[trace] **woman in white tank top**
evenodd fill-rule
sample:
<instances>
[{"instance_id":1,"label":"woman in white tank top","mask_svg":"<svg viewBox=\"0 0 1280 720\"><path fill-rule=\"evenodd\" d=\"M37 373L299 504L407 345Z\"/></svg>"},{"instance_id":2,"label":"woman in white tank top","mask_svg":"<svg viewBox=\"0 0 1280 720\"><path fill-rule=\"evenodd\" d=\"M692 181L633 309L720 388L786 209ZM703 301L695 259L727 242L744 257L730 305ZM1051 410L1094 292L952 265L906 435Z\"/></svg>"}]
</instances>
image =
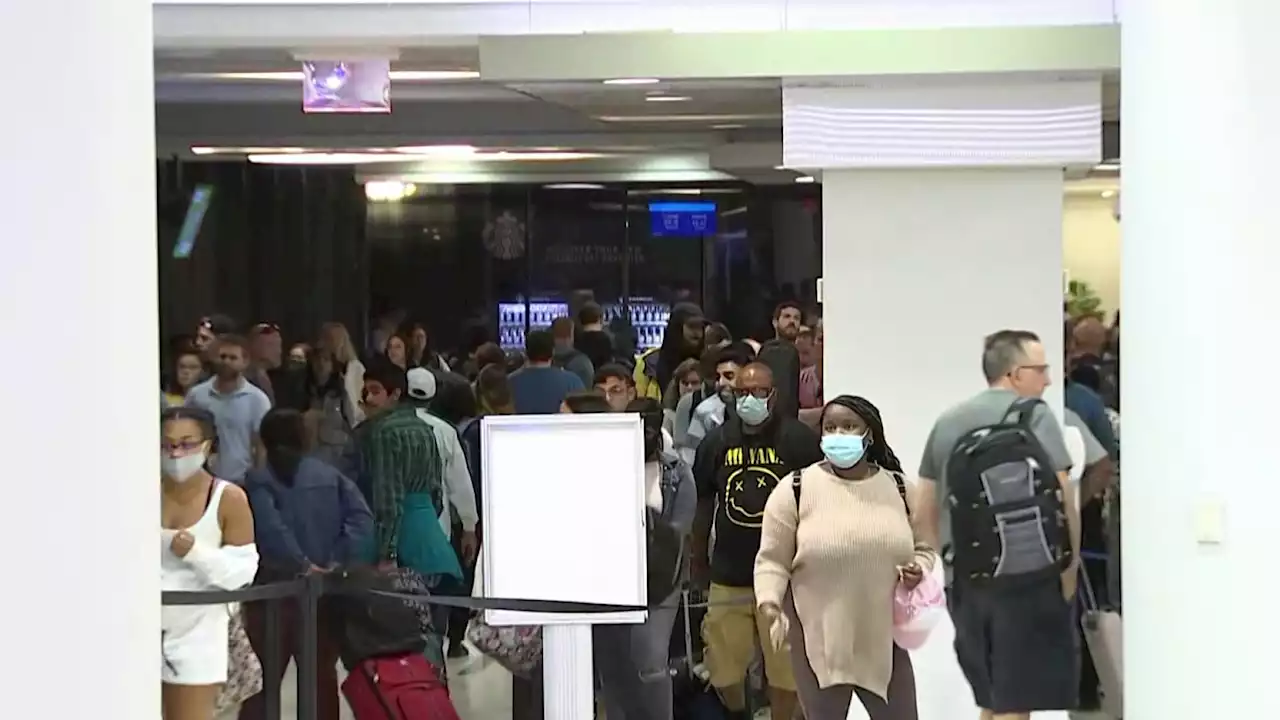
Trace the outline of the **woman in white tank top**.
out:
<instances>
[{"instance_id":1,"label":"woman in white tank top","mask_svg":"<svg viewBox=\"0 0 1280 720\"><path fill-rule=\"evenodd\" d=\"M253 535L253 522L246 494L238 487L212 477L204 467L216 441L213 416L200 408L175 407L162 412L161 462L162 480L161 531L161 588L165 591L201 591L238 589L251 582L257 570L258 558ZM232 609L222 606L166 606L162 608L161 662L163 715L166 720L212 720L217 692L227 677L228 627Z\"/></svg>"}]
</instances>

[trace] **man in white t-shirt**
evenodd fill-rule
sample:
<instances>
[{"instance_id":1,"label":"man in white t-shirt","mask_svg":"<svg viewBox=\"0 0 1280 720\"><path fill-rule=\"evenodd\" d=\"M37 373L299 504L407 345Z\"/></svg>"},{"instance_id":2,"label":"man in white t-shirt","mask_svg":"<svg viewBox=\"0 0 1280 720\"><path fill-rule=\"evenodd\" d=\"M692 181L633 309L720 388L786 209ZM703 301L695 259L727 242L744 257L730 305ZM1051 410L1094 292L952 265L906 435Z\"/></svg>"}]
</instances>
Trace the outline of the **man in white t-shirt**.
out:
<instances>
[{"instance_id":1,"label":"man in white t-shirt","mask_svg":"<svg viewBox=\"0 0 1280 720\"><path fill-rule=\"evenodd\" d=\"M452 529L451 507L456 509L463 533L460 543L463 565L469 565L474 559L478 546L475 530L478 522L478 510L464 451L456 429L448 422L430 413L426 405L436 395L437 383L434 373L424 368L412 368L407 373L407 393L409 401L414 404L417 416L432 428L443 464L443 473L446 499L439 519L446 537L450 537Z\"/></svg>"}]
</instances>

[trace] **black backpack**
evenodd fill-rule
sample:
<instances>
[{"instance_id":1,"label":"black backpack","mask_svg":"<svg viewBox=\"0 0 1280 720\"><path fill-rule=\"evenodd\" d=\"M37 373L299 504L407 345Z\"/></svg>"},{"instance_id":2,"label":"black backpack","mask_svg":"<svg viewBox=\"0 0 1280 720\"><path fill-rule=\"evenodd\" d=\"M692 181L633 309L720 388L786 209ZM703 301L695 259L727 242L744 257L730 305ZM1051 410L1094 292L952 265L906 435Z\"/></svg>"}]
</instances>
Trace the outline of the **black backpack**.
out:
<instances>
[{"instance_id":1,"label":"black backpack","mask_svg":"<svg viewBox=\"0 0 1280 720\"><path fill-rule=\"evenodd\" d=\"M428 645L423 633L423 613L430 613L425 604L408 603L403 599L374 593L369 591L406 592L392 575L364 566L335 571L326 578L332 597L328 599L332 609L330 620L335 626L340 659L349 670L368 658L423 652Z\"/></svg>"},{"instance_id":2,"label":"black backpack","mask_svg":"<svg viewBox=\"0 0 1280 720\"><path fill-rule=\"evenodd\" d=\"M765 343L757 354L756 361L764 364L770 368L774 380L775 396L773 410L775 416L796 419L799 411L800 361L798 351L792 342L775 339Z\"/></svg>"},{"instance_id":3,"label":"black backpack","mask_svg":"<svg viewBox=\"0 0 1280 720\"><path fill-rule=\"evenodd\" d=\"M1070 566L1072 555L1061 487L1049 456L1032 430L1031 419L1041 400L1028 398L1015 400L1000 423L975 429L962 436L950 454L945 471L953 543L943 552L953 566L956 578L997 588L1056 576Z\"/></svg>"}]
</instances>

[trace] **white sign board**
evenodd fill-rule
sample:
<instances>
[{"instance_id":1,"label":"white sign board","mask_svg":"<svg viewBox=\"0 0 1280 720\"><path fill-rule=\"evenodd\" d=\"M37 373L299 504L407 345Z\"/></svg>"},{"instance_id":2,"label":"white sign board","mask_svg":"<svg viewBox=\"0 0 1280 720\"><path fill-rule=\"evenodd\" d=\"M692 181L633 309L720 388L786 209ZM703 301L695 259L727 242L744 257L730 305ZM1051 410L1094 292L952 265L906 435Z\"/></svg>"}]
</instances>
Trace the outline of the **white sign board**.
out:
<instances>
[{"instance_id":1,"label":"white sign board","mask_svg":"<svg viewBox=\"0 0 1280 720\"><path fill-rule=\"evenodd\" d=\"M642 420L635 414L488 416L482 419L483 571L485 595L491 597L643 606L647 604L646 550ZM646 611L593 614L530 613L488 610L485 619L491 625L567 625L641 623L646 619Z\"/></svg>"}]
</instances>

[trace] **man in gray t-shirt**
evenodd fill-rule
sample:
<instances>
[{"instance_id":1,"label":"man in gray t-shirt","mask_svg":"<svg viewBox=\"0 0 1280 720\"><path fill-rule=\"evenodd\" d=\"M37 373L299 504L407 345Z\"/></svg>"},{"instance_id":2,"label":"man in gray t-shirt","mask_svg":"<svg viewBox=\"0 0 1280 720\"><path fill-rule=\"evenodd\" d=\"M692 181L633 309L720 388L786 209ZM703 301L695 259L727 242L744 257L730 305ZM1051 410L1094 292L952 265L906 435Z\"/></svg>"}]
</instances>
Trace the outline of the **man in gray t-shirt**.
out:
<instances>
[{"instance_id":1,"label":"man in gray t-shirt","mask_svg":"<svg viewBox=\"0 0 1280 720\"><path fill-rule=\"evenodd\" d=\"M1006 591L949 578L948 600L955 629L957 658L981 709L1000 716L1028 718L1033 711L1071 709L1076 706L1078 687L1078 660L1071 602L1075 592L1077 567L1073 564L1059 583L1039 583ZM989 388L944 412L930 432L919 468L920 492L916 522L920 538L945 552L951 541L947 464L957 442L971 431L1005 421L1013 404L1021 398L1040 398L1049 383L1049 365L1038 337L1031 332L1004 330L985 338L982 365ZM1034 409L1029 424L1058 474L1074 557L1079 558L1079 511L1068 475L1072 462L1059 422L1046 405L1041 404Z\"/></svg>"}]
</instances>

